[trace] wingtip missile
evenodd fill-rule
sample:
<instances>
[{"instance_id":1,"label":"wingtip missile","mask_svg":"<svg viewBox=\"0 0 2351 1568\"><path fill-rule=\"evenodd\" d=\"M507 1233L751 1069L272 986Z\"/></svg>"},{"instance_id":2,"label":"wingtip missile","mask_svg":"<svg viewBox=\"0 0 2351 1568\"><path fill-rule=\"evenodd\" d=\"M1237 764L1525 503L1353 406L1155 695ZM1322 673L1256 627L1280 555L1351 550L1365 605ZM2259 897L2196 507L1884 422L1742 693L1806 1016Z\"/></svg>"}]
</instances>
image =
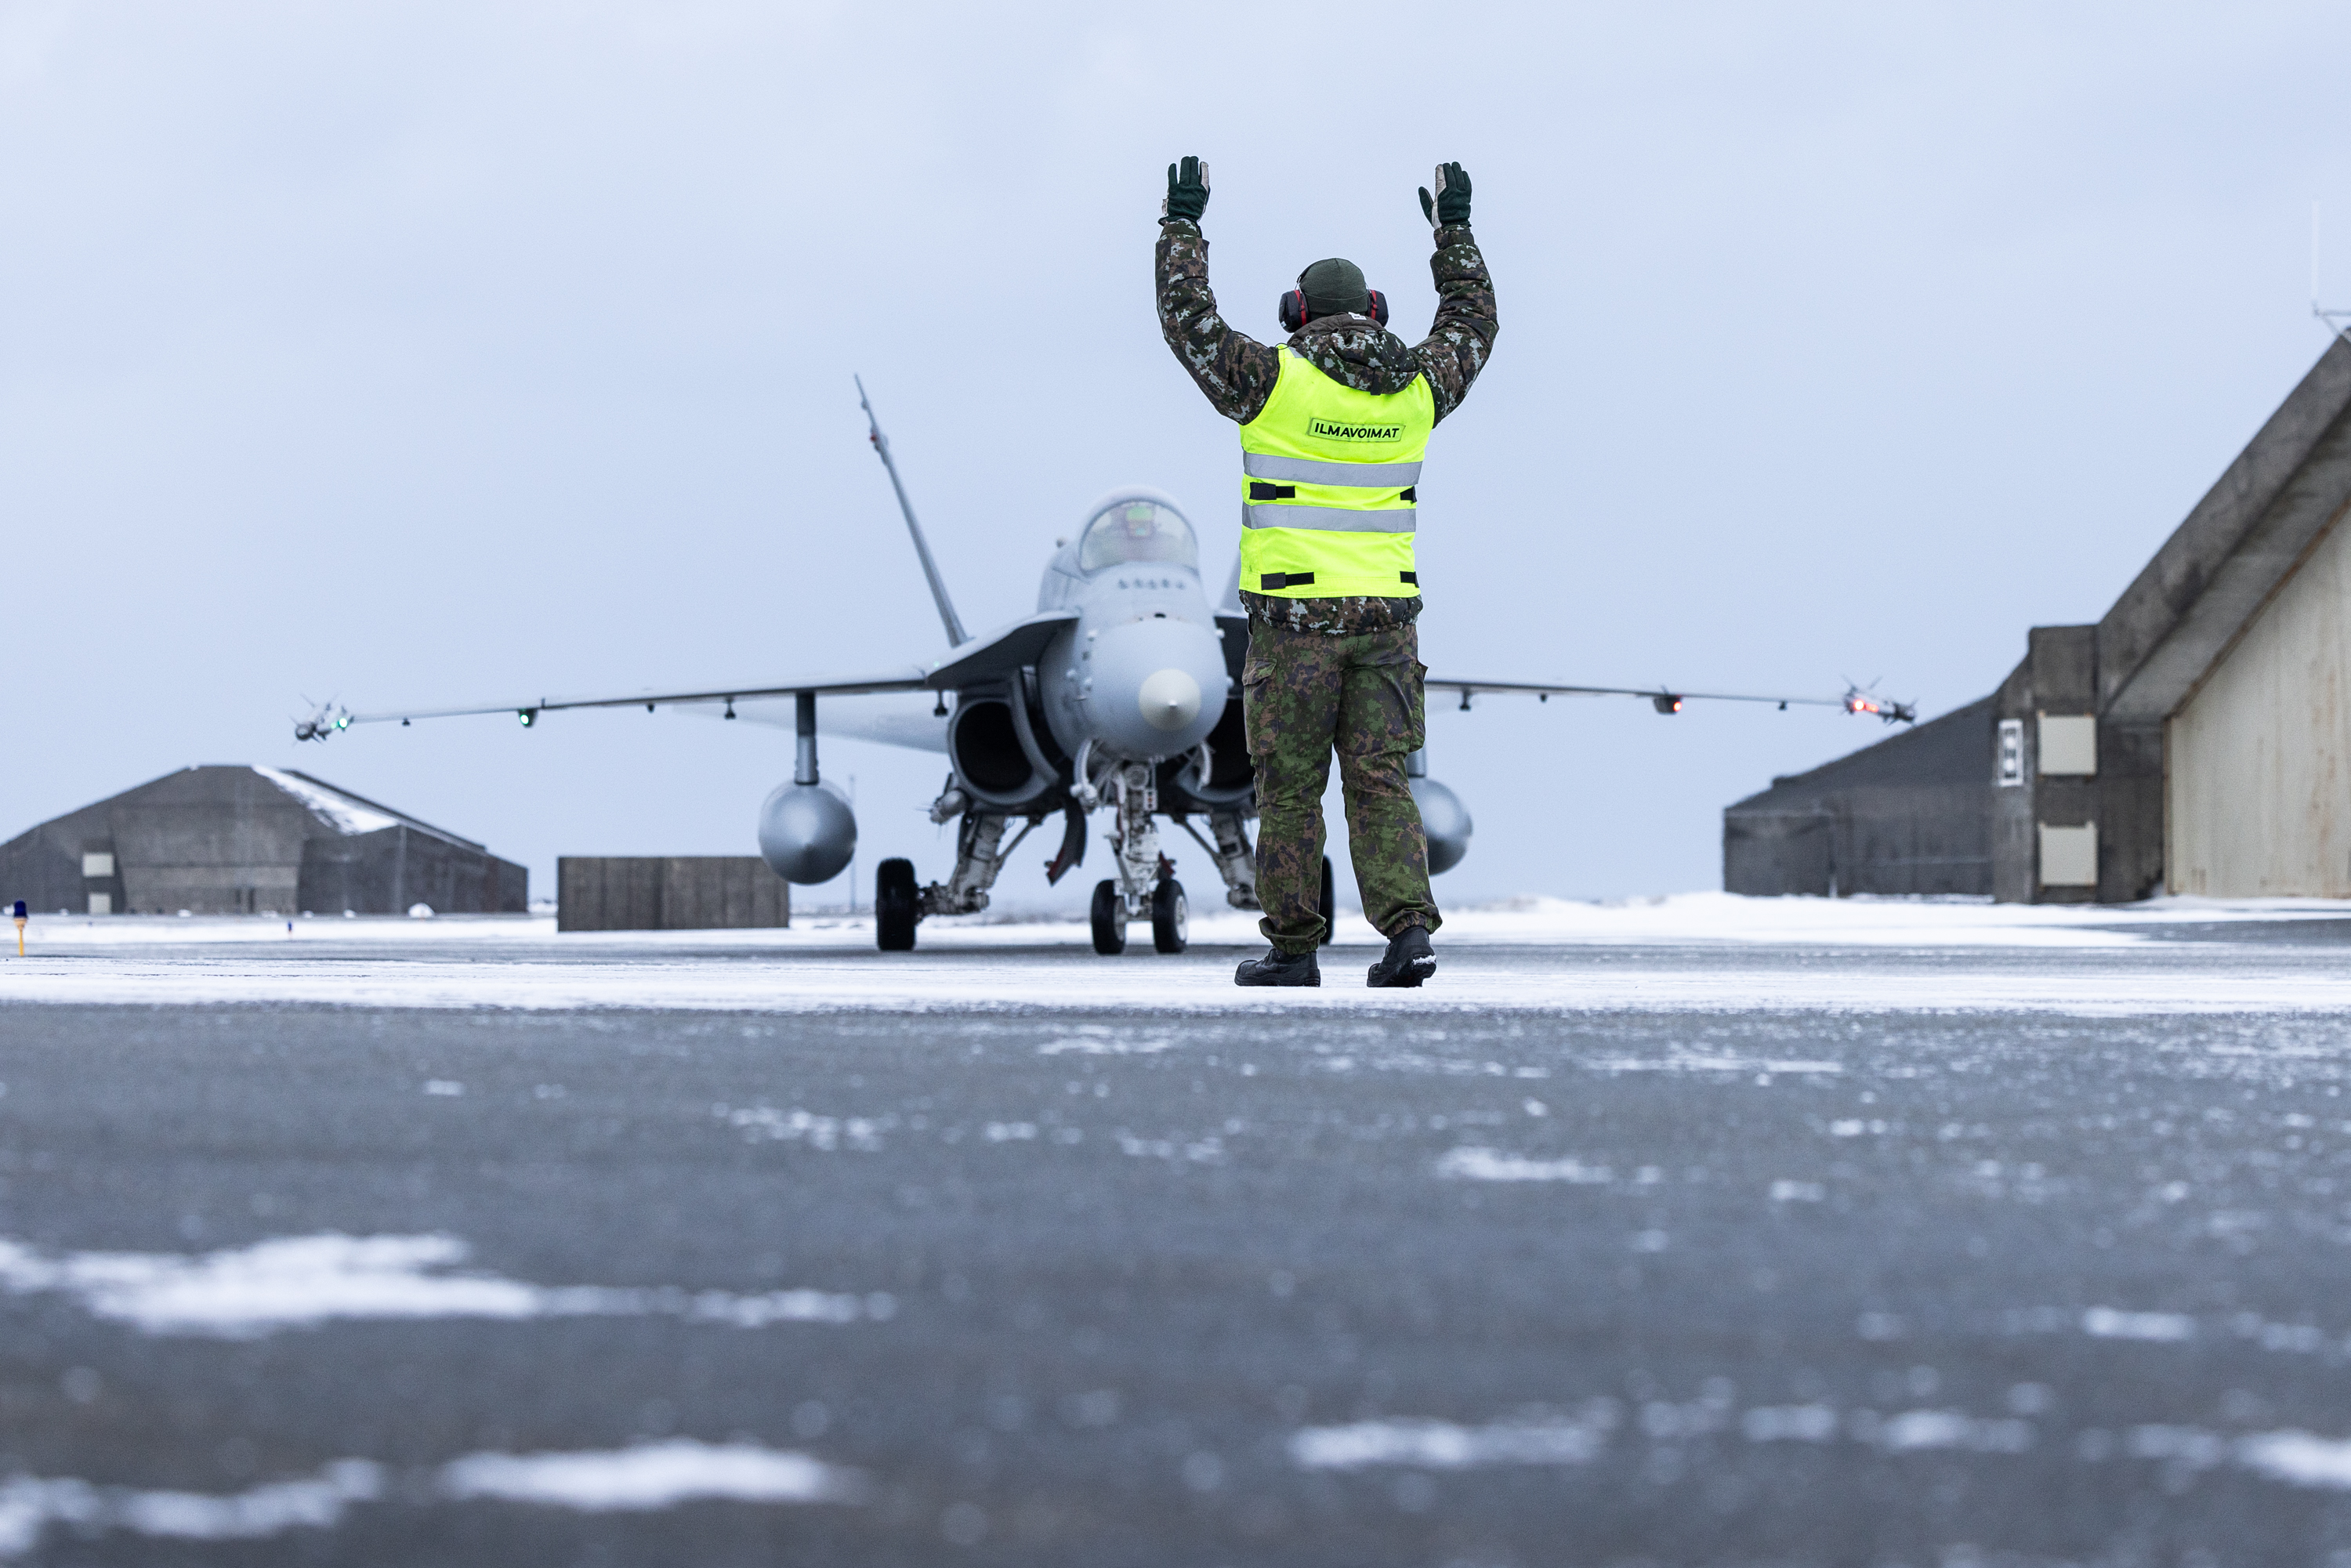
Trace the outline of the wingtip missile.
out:
<instances>
[{"instance_id":1,"label":"wingtip missile","mask_svg":"<svg viewBox=\"0 0 2351 1568\"><path fill-rule=\"evenodd\" d=\"M1915 724L1917 717L1916 705L1880 696L1855 687L1850 687L1844 698L1844 709L1848 714L1877 716L1886 723Z\"/></svg>"},{"instance_id":2,"label":"wingtip missile","mask_svg":"<svg viewBox=\"0 0 2351 1568\"><path fill-rule=\"evenodd\" d=\"M323 741L332 735L349 727L352 720L349 710L333 701L318 706L308 717L296 720L294 733L297 741Z\"/></svg>"}]
</instances>

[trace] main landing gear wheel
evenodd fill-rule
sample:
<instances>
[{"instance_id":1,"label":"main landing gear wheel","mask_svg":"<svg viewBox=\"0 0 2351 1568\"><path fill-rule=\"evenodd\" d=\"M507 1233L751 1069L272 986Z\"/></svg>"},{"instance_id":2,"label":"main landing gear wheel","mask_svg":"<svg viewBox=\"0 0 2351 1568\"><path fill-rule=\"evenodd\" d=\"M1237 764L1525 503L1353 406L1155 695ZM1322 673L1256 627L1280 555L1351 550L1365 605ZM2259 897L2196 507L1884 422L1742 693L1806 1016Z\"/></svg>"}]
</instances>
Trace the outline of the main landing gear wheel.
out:
<instances>
[{"instance_id":1,"label":"main landing gear wheel","mask_svg":"<svg viewBox=\"0 0 2351 1568\"><path fill-rule=\"evenodd\" d=\"M1325 929L1321 937L1321 945L1329 945L1334 938L1337 912L1334 873L1332 860L1326 855L1322 860L1321 890L1321 909L1325 920Z\"/></svg>"},{"instance_id":2,"label":"main landing gear wheel","mask_svg":"<svg viewBox=\"0 0 2351 1568\"><path fill-rule=\"evenodd\" d=\"M1160 882L1155 891L1152 904L1152 921L1155 948L1160 954L1182 954L1186 948L1188 920L1187 902L1181 883L1169 877Z\"/></svg>"},{"instance_id":3,"label":"main landing gear wheel","mask_svg":"<svg viewBox=\"0 0 2351 1568\"><path fill-rule=\"evenodd\" d=\"M914 866L909 859L893 858L883 861L878 868L875 898L875 928L878 947L883 951L912 951L914 947L919 897Z\"/></svg>"},{"instance_id":4,"label":"main landing gear wheel","mask_svg":"<svg viewBox=\"0 0 2351 1568\"><path fill-rule=\"evenodd\" d=\"M1114 881L1105 879L1098 883L1092 896L1091 910L1092 935L1094 950L1102 956L1117 956L1123 952L1126 945L1124 904Z\"/></svg>"}]
</instances>

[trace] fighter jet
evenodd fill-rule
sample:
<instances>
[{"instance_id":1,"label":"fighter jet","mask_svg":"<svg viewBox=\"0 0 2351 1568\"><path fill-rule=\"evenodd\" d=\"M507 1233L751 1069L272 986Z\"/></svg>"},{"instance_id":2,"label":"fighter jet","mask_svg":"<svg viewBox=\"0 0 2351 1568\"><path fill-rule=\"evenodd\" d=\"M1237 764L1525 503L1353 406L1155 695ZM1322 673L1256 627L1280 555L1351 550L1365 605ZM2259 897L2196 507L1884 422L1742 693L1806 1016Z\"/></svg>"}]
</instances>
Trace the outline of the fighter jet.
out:
<instances>
[{"instance_id":1,"label":"fighter jet","mask_svg":"<svg viewBox=\"0 0 2351 1568\"><path fill-rule=\"evenodd\" d=\"M941 658L865 674L601 696L536 697L484 707L356 713L332 703L296 724L297 739L323 740L355 725L509 712L528 727L545 714L576 708L673 708L792 726L798 735L795 774L762 804L757 835L762 857L786 881L810 885L832 880L852 860L857 827L846 795L820 778L818 756L819 700L834 708L836 733L945 753L950 773L928 813L935 823L957 822L956 862L946 880L919 887L912 862L895 857L879 864L873 900L880 948L911 951L923 918L982 912L1007 858L1030 832L1058 814L1062 841L1044 872L1050 885L1084 862L1093 812L1108 810L1113 874L1096 884L1090 912L1096 952L1123 953L1131 923L1148 919L1157 952L1182 953L1187 942L1187 897L1161 846L1160 818L1190 834L1218 868L1228 904L1255 910L1253 770L1244 740L1240 678L1249 626L1239 600L1238 559L1216 606L1206 593L1196 533L1173 497L1149 487L1124 487L1097 500L1046 563L1035 614L977 637L966 633L860 380L871 441L892 483L950 647ZM1465 709L1478 695L1627 696L1675 714L1691 700L1830 706L1912 723L1915 710L1853 687L1837 699L1445 678L1426 681L1428 691L1456 695ZM1408 766L1436 873L1450 869L1467 854L1473 822L1457 795L1427 775L1425 751ZM929 711L879 711L846 699L930 693ZM1322 866L1322 907L1335 915L1332 866Z\"/></svg>"}]
</instances>

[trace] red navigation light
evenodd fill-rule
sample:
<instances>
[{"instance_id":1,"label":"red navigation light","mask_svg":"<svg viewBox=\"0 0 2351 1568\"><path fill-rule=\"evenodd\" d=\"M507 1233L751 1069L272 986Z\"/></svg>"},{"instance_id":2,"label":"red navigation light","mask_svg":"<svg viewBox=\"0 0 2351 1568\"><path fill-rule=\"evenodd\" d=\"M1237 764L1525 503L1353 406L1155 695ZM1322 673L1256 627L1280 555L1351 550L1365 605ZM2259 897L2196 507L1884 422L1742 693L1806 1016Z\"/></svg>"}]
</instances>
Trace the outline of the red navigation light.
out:
<instances>
[{"instance_id":1,"label":"red navigation light","mask_svg":"<svg viewBox=\"0 0 2351 1568\"><path fill-rule=\"evenodd\" d=\"M1850 689L1844 702L1844 710L1849 714L1876 716L1887 723L1916 723L1916 708L1911 705L1879 697Z\"/></svg>"}]
</instances>

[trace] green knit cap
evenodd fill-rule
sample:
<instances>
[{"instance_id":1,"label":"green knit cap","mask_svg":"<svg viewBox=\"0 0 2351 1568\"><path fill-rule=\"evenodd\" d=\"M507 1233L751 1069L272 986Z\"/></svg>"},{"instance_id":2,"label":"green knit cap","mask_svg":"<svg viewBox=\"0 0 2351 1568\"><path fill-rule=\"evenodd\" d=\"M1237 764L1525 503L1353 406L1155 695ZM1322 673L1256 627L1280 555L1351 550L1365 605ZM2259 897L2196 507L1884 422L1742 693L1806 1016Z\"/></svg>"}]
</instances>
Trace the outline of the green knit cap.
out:
<instances>
[{"instance_id":1,"label":"green knit cap","mask_svg":"<svg viewBox=\"0 0 2351 1568\"><path fill-rule=\"evenodd\" d=\"M1331 258L1313 263L1300 275L1299 286L1304 297L1307 319L1334 315L1368 313L1370 302L1367 285L1362 270L1353 262L1340 258Z\"/></svg>"}]
</instances>

